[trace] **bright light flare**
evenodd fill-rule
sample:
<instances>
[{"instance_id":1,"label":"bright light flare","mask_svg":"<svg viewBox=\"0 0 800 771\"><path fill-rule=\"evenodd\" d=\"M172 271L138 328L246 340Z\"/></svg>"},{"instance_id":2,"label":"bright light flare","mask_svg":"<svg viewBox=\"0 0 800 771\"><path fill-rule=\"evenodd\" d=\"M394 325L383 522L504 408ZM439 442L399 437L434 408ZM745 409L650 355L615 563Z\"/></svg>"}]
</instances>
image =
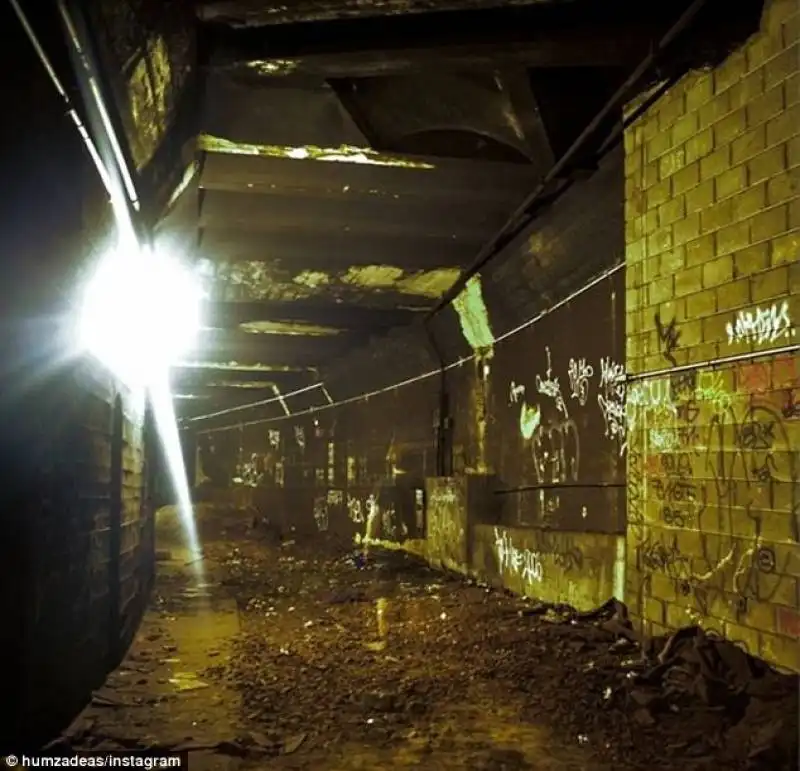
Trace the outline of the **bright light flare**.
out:
<instances>
[{"instance_id":1,"label":"bright light flare","mask_svg":"<svg viewBox=\"0 0 800 771\"><path fill-rule=\"evenodd\" d=\"M201 323L201 305L202 293L199 281L184 265L168 256L148 249L118 249L102 259L95 273L86 286L81 307L78 332L80 347L96 357L130 387L148 387L161 380L171 364L193 349Z\"/></svg>"},{"instance_id":2,"label":"bright light flare","mask_svg":"<svg viewBox=\"0 0 800 771\"><path fill-rule=\"evenodd\" d=\"M201 326L201 302L203 295L199 278L180 262L162 253L136 247L131 238L120 238L130 248L118 248L104 256L85 288L79 312L77 333L80 350L94 356L130 389L134 396L148 394L151 401L157 431L164 449L164 455L177 495L177 501L190 555L196 575L202 575L202 565L191 497L169 385L169 367L192 350Z\"/></svg>"}]
</instances>

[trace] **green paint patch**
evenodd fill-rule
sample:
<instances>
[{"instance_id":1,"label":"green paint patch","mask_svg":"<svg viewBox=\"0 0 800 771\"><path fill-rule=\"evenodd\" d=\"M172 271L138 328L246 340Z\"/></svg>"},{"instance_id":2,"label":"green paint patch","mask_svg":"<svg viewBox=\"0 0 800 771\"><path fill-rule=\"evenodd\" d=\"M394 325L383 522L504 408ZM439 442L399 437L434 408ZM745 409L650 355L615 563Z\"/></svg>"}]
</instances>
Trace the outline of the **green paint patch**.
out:
<instances>
[{"instance_id":1,"label":"green paint patch","mask_svg":"<svg viewBox=\"0 0 800 771\"><path fill-rule=\"evenodd\" d=\"M253 334L312 336L330 336L339 334L341 330L337 328L298 322L262 321L243 322L240 326L240 330Z\"/></svg>"},{"instance_id":2,"label":"green paint patch","mask_svg":"<svg viewBox=\"0 0 800 771\"><path fill-rule=\"evenodd\" d=\"M530 440L541 423L541 415L540 408L536 406L531 407L522 402L520 413L520 430L522 437L526 440Z\"/></svg>"},{"instance_id":3,"label":"green paint patch","mask_svg":"<svg viewBox=\"0 0 800 771\"><path fill-rule=\"evenodd\" d=\"M463 290L453 301L452 305L458 316L462 333L473 351L487 353L492 352L495 339L491 327L488 309L484 301L480 276L473 276L467 283Z\"/></svg>"},{"instance_id":4,"label":"green paint patch","mask_svg":"<svg viewBox=\"0 0 800 771\"><path fill-rule=\"evenodd\" d=\"M266 157L350 163L420 169L432 169L436 167L432 164L377 152L369 148L362 148L346 145L335 148L326 148L310 145L295 147L287 146L240 143L206 134L201 134L198 139L198 149L207 152L226 153Z\"/></svg>"}]
</instances>

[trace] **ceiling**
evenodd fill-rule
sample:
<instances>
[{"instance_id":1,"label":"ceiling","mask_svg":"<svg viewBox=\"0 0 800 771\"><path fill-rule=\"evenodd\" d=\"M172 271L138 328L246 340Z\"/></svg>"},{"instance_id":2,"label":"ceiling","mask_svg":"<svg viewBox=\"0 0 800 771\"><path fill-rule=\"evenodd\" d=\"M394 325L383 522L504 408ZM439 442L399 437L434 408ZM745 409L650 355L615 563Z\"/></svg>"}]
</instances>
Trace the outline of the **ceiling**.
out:
<instances>
[{"instance_id":1,"label":"ceiling","mask_svg":"<svg viewBox=\"0 0 800 771\"><path fill-rule=\"evenodd\" d=\"M202 84L196 182L185 224L207 288L206 323L196 355L173 370L172 385L181 417L193 417L269 398L317 382L326 366L371 338L419 319L437 303L523 200L534 189L686 7L686 0L653 5L625 0L551 0L504 2L485 0L296 0L292 4L234 0L195 3L196 49ZM598 141L575 160L563 174L577 178L595 169L597 145L622 118L616 111L595 132ZM157 45L148 46L151 83L155 84Z\"/></svg>"}]
</instances>

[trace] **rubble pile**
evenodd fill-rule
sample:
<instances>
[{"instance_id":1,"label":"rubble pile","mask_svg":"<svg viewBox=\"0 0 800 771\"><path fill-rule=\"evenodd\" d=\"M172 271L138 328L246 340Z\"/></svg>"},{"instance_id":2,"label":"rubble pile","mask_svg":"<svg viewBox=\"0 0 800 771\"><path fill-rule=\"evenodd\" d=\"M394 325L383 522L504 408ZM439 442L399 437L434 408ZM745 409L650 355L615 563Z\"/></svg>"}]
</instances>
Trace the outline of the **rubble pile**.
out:
<instances>
[{"instance_id":1,"label":"rubble pile","mask_svg":"<svg viewBox=\"0 0 800 771\"><path fill-rule=\"evenodd\" d=\"M793 769L797 753L797 679L777 673L731 644L692 628L644 644L636 637L623 604L613 601L591 613L578 613L568 607L538 605L481 585L436 574L416 559L391 553L368 559L281 556L270 563L237 555L228 562L227 589L241 596L240 607L247 608L232 658L209 669L203 676L236 684L249 720L280 735L303 735L329 746L342 739L387 745L427 733L445 705L491 703L511 699L522 703L522 720L551 726L555 734L589 749L598 764L610 763L612 768ZM383 632L376 604L386 602Z\"/></svg>"}]
</instances>

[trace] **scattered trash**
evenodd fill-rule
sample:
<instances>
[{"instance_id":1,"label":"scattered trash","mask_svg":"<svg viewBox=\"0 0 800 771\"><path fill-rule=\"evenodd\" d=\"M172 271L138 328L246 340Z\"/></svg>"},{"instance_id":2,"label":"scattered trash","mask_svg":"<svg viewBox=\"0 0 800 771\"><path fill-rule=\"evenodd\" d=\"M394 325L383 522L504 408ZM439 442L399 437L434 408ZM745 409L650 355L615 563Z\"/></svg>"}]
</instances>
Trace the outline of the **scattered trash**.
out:
<instances>
[{"instance_id":1,"label":"scattered trash","mask_svg":"<svg viewBox=\"0 0 800 771\"><path fill-rule=\"evenodd\" d=\"M209 687L209 684L198 679L197 675L192 672L176 672L173 677L169 678L169 682L176 686L177 691L184 692L197 690Z\"/></svg>"}]
</instances>

